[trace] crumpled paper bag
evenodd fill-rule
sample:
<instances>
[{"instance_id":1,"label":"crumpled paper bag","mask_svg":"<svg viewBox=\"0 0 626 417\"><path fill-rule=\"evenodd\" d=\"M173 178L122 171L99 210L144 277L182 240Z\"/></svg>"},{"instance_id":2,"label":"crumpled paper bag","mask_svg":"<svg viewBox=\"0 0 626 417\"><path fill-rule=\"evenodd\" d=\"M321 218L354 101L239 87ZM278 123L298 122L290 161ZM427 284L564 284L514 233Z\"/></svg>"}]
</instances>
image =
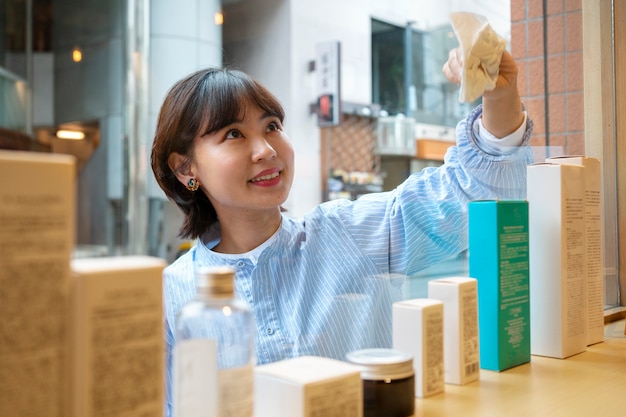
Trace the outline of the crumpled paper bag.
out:
<instances>
[{"instance_id":1,"label":"crumpled paper bag","mask_svg":"<svg viewBox=\"0 0 626 417\"><path fill-rule=\"evenodd\" d=\"M463 53L463 61L462 78L459 95L459 102L472 102L479 98L484 92L495 88L499 73L499 68L502 54L506 47L506 41L494 31L484 16L469 12L454 12L450 15L452 26Z\"/></svg>"}]
</instances>

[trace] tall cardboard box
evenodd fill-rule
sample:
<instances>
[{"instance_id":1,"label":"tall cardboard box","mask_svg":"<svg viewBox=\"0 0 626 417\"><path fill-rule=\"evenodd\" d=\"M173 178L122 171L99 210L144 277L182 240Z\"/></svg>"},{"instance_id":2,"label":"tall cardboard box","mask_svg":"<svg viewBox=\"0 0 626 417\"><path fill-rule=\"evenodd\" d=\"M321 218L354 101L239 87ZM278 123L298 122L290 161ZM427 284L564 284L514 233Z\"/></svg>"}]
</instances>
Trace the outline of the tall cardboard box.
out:
<instances>
[{"instance_id":1,"label":"tall cardboard box","mask_svg":"<svg viewBox=\"0 0 626 417\"><path fill-rule=\"evenodd\" d=\"M530 361L530 321L528 203L524 201L475 201L469 203L469 275L477 280L478 286L480 346L480 360L481 368L496 371L502 371L526 363Z\"/></svg>"},{"instance_id":2,"label":"tall cardboard box","mask_svg":"<svg viewBox=\"0 0 626 417\"><path fill-rule=\"evenodd\" d=\"M71 156L42 153L0 150L0 340L0 416L35 416L64 417L68 415L67 401L69 376L67 372L67 326L70 268L75 232L75 160Z\"/></svg>"},{"instance_id":3,"label":"tall cardboard box","mask_svg":"<svg viewBox=\"0 0 626 417\"><path fill-rule=\"evenodd\" d=\"M586 279L585 168L581 166L563 164L539 163L527 167L527 199L529 203L530 285L531 335L531 354L557 358L565 358L586 350L587 343L586 296Z\"/></svg>"},{"instance_id":4,"label":"tall cardboard box","mask_svg":"<svg viewBox=\"0 0 626 417\"><path fill-rule=\"evenodd\" d=\"M74 417L117 416L158 416L163 414L164 360L164 340L162 314L162 273L166 263L162 259L146 256L109 257L76 259L71 262L72 277L71 332L72 408Z\"/></svg>"},{"instance_id":5,"label":"tall cardboard box","mask_svg":"<svg viewBox=\"0 0 626 417\"><path fill-rule=\"evenodd\" d=\"M415 376L415 397L424 398L444 391L444 310L443 301L426 298L417 298L395 302L392 307L392 340L394 349L411 354L413 358L413 364Z\"/></svg>"},{"instance_id":6,"label":"tall cardboard box","mask_svg":"<svg viewBox=\"0 0 626 417\"><path fill-rule=\"evenodd\" d=\"M604 278L603 241L602 198L601 194L602 182L601 164L599 159L582 156L562 156L549 158L546 162L562 164L572 164L585 167L585 177L586 254L587 328L587 346L604 341Z\"/></svg>"},{"instance_id":7,"label":"tall cardboard box","mask_svg":"<svg viewBox=\"0 0 626 417\"><path fill-rule=\"evenodd\" d=\"M428 281L428 298L439 300L443 303L444 309L444 382L450 384L462 385L480 379L480 349L479 340L477 280L469 277L448 277Z\"/></svg>"}]
</instances>

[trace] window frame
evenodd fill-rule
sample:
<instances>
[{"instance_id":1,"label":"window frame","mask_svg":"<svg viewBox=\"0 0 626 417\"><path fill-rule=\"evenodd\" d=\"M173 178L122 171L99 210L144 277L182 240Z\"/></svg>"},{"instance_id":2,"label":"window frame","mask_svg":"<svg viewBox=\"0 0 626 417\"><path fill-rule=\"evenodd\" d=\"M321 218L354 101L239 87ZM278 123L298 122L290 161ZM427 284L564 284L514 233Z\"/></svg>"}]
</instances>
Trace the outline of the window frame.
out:
<instances>
[{"instance_id":1,"label":"window frame","mask_svg":"<svg viewBox=\"0 0 626 417\"><path fill-rule=\"evenodd\" d=\"M626 316L626 298L620 288L626 288L626 244L621 244L626 238L626 127L617 115L622 114L626 111L626 30L626 6L623 2L611 0L601 0L597 2L583 2L582 9L583 20L585 147L587 155L599 158L602 162L604 172L603 181L603 201L605 208L605 272L614 268L618 283L617 294L618 307L605 310L605 317L608 321L613 316L622 317Z\"/></svg>"}]
</instances>

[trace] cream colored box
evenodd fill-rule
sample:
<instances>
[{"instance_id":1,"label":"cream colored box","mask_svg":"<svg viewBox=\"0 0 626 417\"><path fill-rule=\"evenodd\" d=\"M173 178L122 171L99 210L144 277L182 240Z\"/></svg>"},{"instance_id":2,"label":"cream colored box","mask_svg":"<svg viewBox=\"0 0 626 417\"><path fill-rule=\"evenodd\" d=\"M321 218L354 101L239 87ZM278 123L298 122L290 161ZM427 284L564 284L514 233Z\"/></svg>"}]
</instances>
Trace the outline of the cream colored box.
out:
<instances>
[{"instance_id":1,"label":"cream colored box","mask_svg":"<svg viewBox=\"0 0 626 417\"><path fill-rule=\"evenodd\" d=\"M480 356L479 337L477 280L469 277L449 277L432 280L428 282L428 298L439 300L443 302L444 308L444 383L461 385L480 379Z\"/></svg>"},{"instance_id":2,"label":"cream colored box","mask_svg":"<svg viewBox=\"0 0 626 417\"><path fill-rule=\"evenodd\" d=\"M71 334L72 342L72 404L74 417L88 417L104 415L134 416L143 415L157 416L163 414L164 340L162 316L162 274L166 263L162 259L145 256L109 257L76 259L70 263L73 276Z\"/></svg>"},{"instance_id":3,"label":"cream colored box","mask_svg":"<svg viewBox=\"0 0 626 417\"><path fill-rule=\"evenodd\" d=\"M587 343L586 298L586 280L585 167L566 164L539 163L527 167L527 197L529 204L529 237L531 344L531 354L559 358L565 358L586 350Z\"/></svg>"},{"instance_id":4,"label":"cream colored box","mask_svg":"<svg viewBox=\"0 0 626 417\"><path fill-rule=\"evenodd\" d=\"M444 391L444 335L443 330L444 310L443 301L423 298L394 302L392 313L392 327L393 349L412 354L415 377L415 397L424 398Z\"/></svg>"},{"instance_id":5,"label":"cream colored box","mask_svg":"<svg viewBox=\"0 0 626 417\"><path fill-rule=\"evenodd\" d=\"M585 175L586 257L587 325L587 346L604 341L604 275L603 242L602 197L601 193L602 183L601 163L599 159L583 156L562 156L549 158L548 162L554 163L579 165L584 167Z\"/></svg>"},{"instance_id":6,"label":"cream colored box","mask_svg":"<svg viewBox=\"0 0 626 417\"><path fill-rule=\"evenodd\" d=\"M68 416L69 391L67 364L67 325L70 273L70 264L75 238L76 170L74 158L66 155L0 150L0 286L3 292L0 302L0 333L3 337L0 346L0 416Z\"/></svg>"},{"instance_id":7,"label":"cream colored box","mask_svg":"<svg viewBox=\"0 0 626 417\"><path fill-rule=\"evenodd\" d=\"M255 398L254 403L255 417L314 417L321 416L344 417L363 417L363 385L359 367L348 363L332 359L313 356L305 356L297 358L289 359L265 365L255 367Z\"/></svg>"}]
</instances>

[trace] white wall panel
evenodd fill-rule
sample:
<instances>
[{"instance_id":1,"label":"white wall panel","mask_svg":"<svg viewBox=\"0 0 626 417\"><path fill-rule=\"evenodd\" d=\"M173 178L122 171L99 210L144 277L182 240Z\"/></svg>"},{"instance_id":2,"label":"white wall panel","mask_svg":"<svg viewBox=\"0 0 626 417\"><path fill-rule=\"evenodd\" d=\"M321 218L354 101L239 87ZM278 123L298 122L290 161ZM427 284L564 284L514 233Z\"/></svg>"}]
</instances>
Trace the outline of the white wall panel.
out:
<instances>
[{"instance_id":1,"label":"white wall panel","mask_svg":"<svg viewBox=\"0 0 626 417\"><path fill-rule=\"evenodd\" d=\"M106 62L107 71L106 86L109 93L109 96L107 113L121 115L124 111L124 64L120 57L123 56L123 51L124 51L122 38L114 38L109 42L108 55Z\"/></svg>"},{"instance_id":2,"label":"white wall panel","mask_svg":"<svg viewBox=\"0 0 626 417\"><path fill-rule=\"evenodd\" d=\"M151 42L150 71L150 112L158 112L166 93L173 84L187 74L197 69L197 59L196 57L198 41L191 39L152 37Z\"/></svg>"},{"instance_id":3,"label":"white wall panel","mask_svg":"<svg viewBox=\"0 0 626 417\"><path fill-rule=\"evenodd\" d=\"M198 39L212 43L221 46L221 32L215 30L215 24L214 17L217 11L221 11L220 1L195 0L197 3L196 17L197 23L197 35Z\"/></svg>"},{"instance_id":4,"label":"white wall panel","mask_svg":"<svg viewBox=\"0 0 626 417\"><path fill-rule=\"evenodd\" d=\"M43 126L54 126L54 83L50 81L53 79L54 57L53 53L35 53L33 56L33 122L34 127Z\"/></svg>"},{"instance_id":5,"label":"white wall panel","mask_svg":"<svg viewBox=\"0 0 626 417\"><path fill-rule=\"evenodd\" d=\"M77 65L81 66L82 78L82 87L79 83L75 83L75 87L80 87L83 96L81 112L74 120L84 120L82 121L94 120L105 117L108 103L113 90L109 88L110 84L108 79L109 75L107 62L109 57L109 44L96 48L91 48L85 52L83 61ZM123 91L123 86L116 86L117 90ZM122 50L117 56L120 57Z\"/></svg>"},{"instance_id":6,"label":"white wall panel","mask_svg":"<svg viewBox=\"0 0 626 417\"><path fill-rule=\"evenodd\" d=\"M149 97L148 132L149 136L148 147L152 144L159 110L167 92L175 82L192 72L206 66L222 66L222 28L214 23L214 14L221 8L219 0L182 0L178 1L158 0L151 0L149 71ZM148 193L149 197L166 198L151 174L148 179ZM145 152L150 155L150 148Z\"/></svg>"},{"instance_id":7,"label":"white wall panel","mask_svg":"<svg viewBox=\"0 0 626 417\"><path fill-rule=\"evenodd\" d=\"M195 52L196 60L195 67L199 69L212 66L220 66L222 61L222 49L221 44L217 45L211 42L197 42L196 45L196 54Z\"/></svg>"},{"instance_id":8,"label":"white wall panel","mask_svg":"<svg viewBox=\"0 0 626 417\"><path fill-rule=\"evenodd\" d=\"M124 165L125 161L124 146L124 125L121 114L107 117L101 121L100 130L101 135L107 140L106 148L107 156L107 180L106 184L107 188L107 198L120 201L123 197L124 188Z\"/></svg>"},{"instance_id":9,"label":"white wall panel","mask_svg":"<svg viewBox=\"0 0 626 417\"><path fill-rule=\"evenodd\" d=\"M170 36L192 38L196 38L197 34L197 23L198 5L196 0L178 0L174 1L168 0L152 0L150 3L150 28L152 36Z\"/></svg>"}]
</instances>

